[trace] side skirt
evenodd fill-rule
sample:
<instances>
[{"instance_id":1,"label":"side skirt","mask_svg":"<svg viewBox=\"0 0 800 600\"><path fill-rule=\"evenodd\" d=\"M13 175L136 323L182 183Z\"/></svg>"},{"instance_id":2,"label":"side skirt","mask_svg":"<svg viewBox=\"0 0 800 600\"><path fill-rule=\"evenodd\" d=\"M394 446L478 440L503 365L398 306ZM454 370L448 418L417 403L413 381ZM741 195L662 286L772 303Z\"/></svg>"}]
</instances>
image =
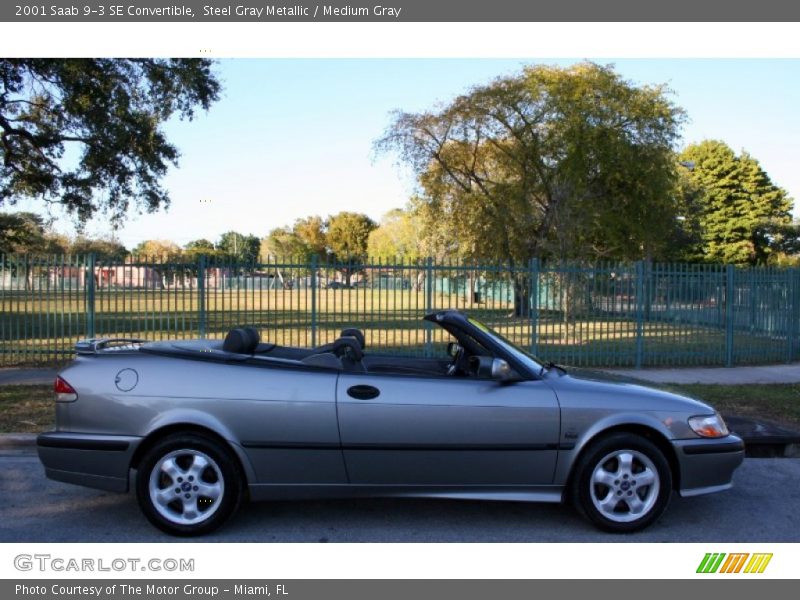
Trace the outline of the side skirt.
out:
<instances>
[{"instance_id":1,"label":"side skirt","mask_svg":"<svg viewBox=\"0 0 800 600\"><path fill-rule=\"evenodd\" d=\"M718 485L679 490L680 497L691 497L715 493L728 490L734 486L730 483Z\"/></svg>"},{"instance_id":2,"label":"side skirt","mask_svg":"<svg viewBox=\"0 0 800 600\"><path fill-rule=\"evenodd\" d=\"M304 484L250 484L249 489L250 499L254 501L273 500L327 499L360 497L364 498L375 497L437 498L448 499L532 502L560 503L563 499L564 486L546 485L506 487L502 486L427 486L330 484L326 485Z\"/></svg>"}]
</instances>

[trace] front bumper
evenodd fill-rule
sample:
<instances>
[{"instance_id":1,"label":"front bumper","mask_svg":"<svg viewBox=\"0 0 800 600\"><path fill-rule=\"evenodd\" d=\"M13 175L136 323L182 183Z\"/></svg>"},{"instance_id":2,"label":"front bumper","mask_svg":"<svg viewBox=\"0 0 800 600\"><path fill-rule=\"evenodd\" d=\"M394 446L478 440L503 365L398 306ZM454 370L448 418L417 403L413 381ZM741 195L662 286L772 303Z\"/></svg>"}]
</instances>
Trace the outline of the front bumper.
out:
<instances>
[{"instance_id":1,"label":"front bumper","mask_svg":"<svg viewBox=\"0 0 800 600\"><path fill-rule=\"evenodd\" d=\"M711 439L702 438L687 440L673 440L680 471L680 481L679 494L684 497L706 494L731 489L733 472L742 464L745 452L744 442L737 436L732 434L723 438Z\"/></svg>"},{"instance_id":2,"label":"front bumper","mask_svg":"<svg viewBox=\"0 0 800 600\"><path fill-rule=\"evenodd\" d=\"M37 436L37 449L47 477L54 480L100 489L117 492L127 492L129 487L128 475L133 455L142 439L138 437L87 434L67 432L46 432Z\"/></svg>"}]
</instances>

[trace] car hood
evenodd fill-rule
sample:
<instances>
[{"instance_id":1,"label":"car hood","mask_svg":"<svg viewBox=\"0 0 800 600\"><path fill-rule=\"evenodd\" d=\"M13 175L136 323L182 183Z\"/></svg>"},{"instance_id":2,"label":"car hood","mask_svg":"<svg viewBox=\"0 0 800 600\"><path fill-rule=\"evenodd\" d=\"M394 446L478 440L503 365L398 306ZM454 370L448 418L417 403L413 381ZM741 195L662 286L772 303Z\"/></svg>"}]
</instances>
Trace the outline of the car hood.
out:
<instances>
[{"instance_id":1,"label":"car hood","mask_svg":"<svg viewBox=\"0 0 800 600\"><path fill-rule=\"evenodd\" d=\"M713 407L702 401L671 389L665 385L654 384L630 377L595 370L570 368L566 373L554 374L555 369L551 369L548 379L556 390L591 393L630 399L634 398L642 403L642 408L650 408L660 410L688 411L698 414L708 414L714 411Z\"/></svg>"}]
</instances>

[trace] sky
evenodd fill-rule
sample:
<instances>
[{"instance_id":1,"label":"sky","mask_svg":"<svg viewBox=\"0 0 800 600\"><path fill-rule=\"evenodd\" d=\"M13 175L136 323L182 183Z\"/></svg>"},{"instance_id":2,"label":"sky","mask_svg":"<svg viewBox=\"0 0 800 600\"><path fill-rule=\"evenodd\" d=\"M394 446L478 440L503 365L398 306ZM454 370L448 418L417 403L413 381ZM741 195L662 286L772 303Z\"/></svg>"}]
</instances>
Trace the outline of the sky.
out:
<instances>
[{"instance_id":1,"label":"sky","mask_svg":"<svg viewBox=\"0 0 800 600\"><path fill-rule=\"evenodd\" d=\"M325 216L344 210L364 212L377 221L387 210L404 206L415 187L412 175L390 156L375 157L372 143L386 130L393 110L414 111L426 110L494 77L518 72L523 65L537 63L569 65L578 59L228 59L219 61L216 68L223 85L222 99L192 121L173 120L164 125L168 137L181 151L180 163L163 179L173 201L170 208L154 214L133 214L113 236L130 248L147 239L170 239L180 244L203 237L215 242L223 232L231 230L263 237L273 228L292 224L296 219L313 214ZM776 184L786 189L800 203L800 59L591 59L603 64L612 64L626 78L638 84L668 84L674 102L688 111L689 121L683 128L683 145L710 138L723 140L737 151L745 150L758 159ZM87 226L87 234L106 237L113 233L103 217L97 217ZM73 223L58 210L49 211L60 233L74 234ZM42 203L25 201L16 208L48 214Z\"/></svg>"}]
</instances>

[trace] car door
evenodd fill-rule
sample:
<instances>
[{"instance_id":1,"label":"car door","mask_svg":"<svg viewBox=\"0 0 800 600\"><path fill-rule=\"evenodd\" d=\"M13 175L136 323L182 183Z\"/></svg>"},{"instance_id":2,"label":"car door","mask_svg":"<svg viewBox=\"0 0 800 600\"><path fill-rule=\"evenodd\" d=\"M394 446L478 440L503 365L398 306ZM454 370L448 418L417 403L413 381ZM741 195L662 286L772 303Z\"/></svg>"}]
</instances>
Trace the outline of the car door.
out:
<instances>
[{"instance_id":1,"label":"car door","mask_svg":"<svg viewBox=\"0 0 800 600\"><path fill-rule=\"evenodd\" d=\"M336 412L335 393L338 372L319 369L262 368L249 366L204 365L195 395L221 397L207 402L213 406L209 409L229 426L252 463L258 484L343 484L348 482L341 452ZM219 394L213 394L216 381L220 389Z\"/></svg>"},{"instance_id":2,"label":"car door","mask_svg":"<svg viewBox=\"0 0 800 600\"><path fill-rule=\"evenodd\" d=\"M349 481L355 484L450 485L515 485L548 484L552 482L559 438L560 412L555 394L543 380L508 383L470 378L354 373L342 373L337 384L337 406L341 440Z\"/></svg>"}]
</instances>

